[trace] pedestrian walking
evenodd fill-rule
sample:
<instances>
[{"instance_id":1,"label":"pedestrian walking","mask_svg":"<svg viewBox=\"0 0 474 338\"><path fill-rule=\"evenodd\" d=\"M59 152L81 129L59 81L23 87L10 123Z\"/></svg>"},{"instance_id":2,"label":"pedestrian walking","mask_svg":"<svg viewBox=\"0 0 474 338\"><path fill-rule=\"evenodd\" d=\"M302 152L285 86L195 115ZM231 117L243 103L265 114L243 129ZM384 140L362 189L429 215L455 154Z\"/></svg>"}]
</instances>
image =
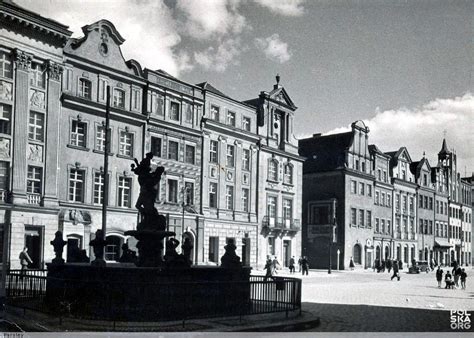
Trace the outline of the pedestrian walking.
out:
<instances>
[{"instance_id":1,"label":"pedestrian walking","mask_svg":"<svg viewBox=\"0 0 474 338\"><path fill-rule=\"evenodd\" d=\"M273 263L269 256L268 255L265 267L266 273L264 279L264 281L267 281L268 278L273 278Z\"/></svg>"},{"instance_id":2,"label":"pedestrian walking","mask_svg":"<svg viewBox=\"0 0 474 338\"><path fill-rule=\"evenodd\" d=\"M393 275L391 276L391 280L393 280L393 278L397 277L397 280L400 281L399 268L399 266L396 260L395 262L394 260L393 265Z\"/></svg>"},{"instance_id":3,"label":"pedestrian walking","mask_svg":"<svg viewBox=\"0 0 474 338\"><path fill-rule=\"evenodd\" d=\"M398 260L398 263L397 262L394 264L398 264L398 266L399 270L402 270L403 268L403 264L401 260Z\"/></svg>"},{"instance_id":4,"label":"pedestrian walking","mask_svg":"<svg viewBox=\"0 0 474 338\"><path fill-rule=\"evenodd\" d=\"M302 265L301 263L302 269L302 275L305 275L306 272L306 275L309 275L309 264L308 260L306 256L305 255L302 259Z\"/></svg>"},{"instance_id":5,"label":"pedestrian walking","mask_svg":"<svg viewBox=\"0 0 474 338\"><path fill-rule=\"evenodd\" d=\"M300 256L298 260L299 270L298 272L301 272L302 270L302 262L303 258Z\"/></svg>"},{"instance_id":6,"label":"pedestrian walking","mask_svg":"<svg viewBox=\"0 0 474 338\"><path fill-rule=\"evenodd\" d=\"M26 270L28 269L28 265L33 263L33 262L28 253L28 249L27 247L23 247L25 248L20 252L19 257L21 266L21 270L20 274L21 276L21 280L26 274Z\"/></svg>"},{"instance_id":7,"label":"pedestrian walking","mask_svg":"<svg viewBox=\"0 0 474 338\"><path fill-rule=\"evenodd\" d=\"M276 274L277 274L277 271L276 271L280 266L280 265L276 256L275 255L272 264L273 262L273 273Z\"/></svg>"},{"instance_id":8,"label":"pedestrian walking","mask_svg":"<svg viewBox=\"0 0 474 338\"><path fill-rule=\"evenodd\" d=\"M438 288L441 288L442 279L443 275L443 271L440 266L439 266L436 272L436 277L438 284Z\"/></svg>"},{"instance_id":9,"label":"pedestrian walking","mask_svg":"<svg viewBox=\"0 0 474 338\"><path fill-rule=\"evenodd\" d=\"M390 274L392 267L392 263L391 259L388 259L386 263L386 266L389 274Z\"/></svg>"},{"instance_id":10,"label":"pedestrian walking","mask_svg":"<svg viewBox=\"0 0 474 338\"><path fill-rule=\"evenodd\" d=\"M462 272L462 268L459 266L457 266L454 272L454 283L457 289L459 286L459 280Z\"/></svg>"},{"instance_id":11,"label":"pedestrian walking","mask_svg":"<svg viewBox=\"0 0 474 338\"><path fill-rule=\"evenodd\" d=\"M461 272L460 278L461 280L461 285L462 289L466 289L466 284L467 272L466 274L464 267Z\"/></svg>"},{"instance_id":12,"label":"pedestrian walking","mask_svg":"<svg viewBox=\"0 0 474 338\"><path fill-rule=\"evenodd\" d=\"M289 263L290 274L293 274L295 271L295 260L293 255L292 259L291 257Z\"/></svg>"},{"instance_id":13,"label":"pedestrian walking","mask_svg":"<svg viewBox=\"0 0 474 338\"><path fill-rule=\"evenodd\" d=\"M353 257L350 258L350 262L349 266L351 270L354 270L355 265L354 264Z\"/></svg>"}]
</instances>

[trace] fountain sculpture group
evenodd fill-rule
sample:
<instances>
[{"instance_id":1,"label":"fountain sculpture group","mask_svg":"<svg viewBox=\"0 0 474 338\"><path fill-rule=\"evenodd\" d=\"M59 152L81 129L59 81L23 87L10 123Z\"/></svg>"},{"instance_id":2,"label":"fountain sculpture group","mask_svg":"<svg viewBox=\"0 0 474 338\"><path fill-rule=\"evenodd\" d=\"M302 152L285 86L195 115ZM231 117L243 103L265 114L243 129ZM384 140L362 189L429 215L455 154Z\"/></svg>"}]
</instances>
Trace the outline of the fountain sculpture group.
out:
<instances>
[{"instance_id":1,"label":"fountain sculpture group","mask_svg":"<svg viewBox=\"0 0 474 338\"><path fill-rule=\"evenodd\" d=\"M166 312L172 317L180 313L184 307L189 314L206 311L203 307L212 297L227 299L237 293L240 297L230 298L225 305L231 309L248 297L250 268L242 266L240 259L236 254L236 247L232 240L227 243L220 267L200 266L191 266L191 254L193 247L189 239L185 239L181 247L181 255L176 250L180 243L175 237L175 232L167 231L166 218L158 213L155 203L159 188L159 183L164 172L164 167L158 167L153 172L151 166L152 154L148 153L139 164L136 158L131 170L139 177L140 193L135 206L140 214L140 221L135 229L124 233L137 239L138 258L124 243L121 262L133 262L136 266L121 264L107 265L104 259L104 249L107 244L103 231L97 230L94 239L90 241L95 257L91 264L85 263L68 264L62 258L63 249L67 242L63 240L61 231L56 232L55 240L51 241L56 256L48 267L47 291L46 300L50 306L58 306L66 300L75 305L75 312L79 315L103 315L104 302L112 299L114 309L129 319L144 319L151 315ZM226 286L228 281L243 282L248 282L238 291L234 290L232 295L228 294L227 288L219 288L219 282ZM183 286L195 282L194 294L190 295L197 305L190 306L183 294L191 292ZM165 255L163 256L163 241L167 237ZM209 288L202 288L209 282Z\"/></svg>"}]
</instances>

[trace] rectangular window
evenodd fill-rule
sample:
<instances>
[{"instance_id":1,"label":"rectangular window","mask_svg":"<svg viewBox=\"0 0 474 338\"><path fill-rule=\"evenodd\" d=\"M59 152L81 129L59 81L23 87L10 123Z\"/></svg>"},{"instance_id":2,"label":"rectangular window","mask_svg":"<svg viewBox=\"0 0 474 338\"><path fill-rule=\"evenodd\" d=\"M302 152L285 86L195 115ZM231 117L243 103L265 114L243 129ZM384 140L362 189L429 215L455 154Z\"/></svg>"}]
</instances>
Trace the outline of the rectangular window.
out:
<instances>
[{"instance_id":1,"label":"rectangular window","mask_svg":"<svg viewBox=\"0 0 474 338\"><path fill-rule=\"evenodd\" d=\"M384 206L385 206L385 194L383 191L381 194L381 205Z\"/></svg>"},{"instance_id":2,"label":"rectangular window","mask_svg":"<svg viewBox=\"0 0 474 338\"><path fill-rule=\"evenodd\" d=\"M125 207L129 208L131 205L131 178L123 177L119 177L118 188L118 206L121 207Z\"/></svg>"},{"instance_id":3,"label":"rectangular window","mask_svg":"<svg viewBox=\"0 0 474 338\"><path fill-rule=\"evenodd\" d=\"M97 125L96 128L96 139L95 150L103 152L105 151L105 145L106 139L105 126L99 125Z\"/></svg>"},{"instance_id":4,"label":"rectangular window","mask_svg":"<svg viewBox=\"0 0 474 338\"><path fill-rule=\"evenodd\" d=\"M293 218L292 211L292 200L288 199L283 199L283 218L286 220L290 220Z\"/></svg>"},{"instance_id":5,"label":"rectangular window","mask_svg":"<svg viewBox=\"0 0 474 338\"><path fill-rule=\"evenodd\" d=\"M219 237L209 237L209 261L211 262L218 263L219 261Z\"/></svg>"},{"instance_id":6,"label":"rectangular window","mask_svg":"<svg viewBox=\"0 0 474 338\"><path fill-rule=\"evenodd\" d=\"M178 161L179 157L179 143L175 141L169 141L168 144L168 159Z\"/></svg>"},{"instance_id":7,"label":"rectangular window","mask_svg":"<svg viewBox=\"0 0 474 338\"><path fill-rule=\"evenodd\" d=\"M11 131L11 106L2 104L0 104L0 133L10 135Z\"/></svg>"},{"instance_id":8,"label":"rectangular window","mask_svg":"<svg viewBox=\"0 0 474 338\"><path fill-rule=\"evenodd\" d=\"M407 209L407 196L404 195L403 198L403 213L406 213Z\"/></svg>"},{"instance_id":9,"label":"rectangular window","mask_svg":"<svg viewBox=\"0 0 474 338\"><path fill-rule=\"evenodd\" d=\"M251 129L251 119L248 117L243 117L242 124L242 129L246 131L250 131Z\"/></svg>"},{"instance_id":10,"label":"rectangular window","mask_svg":"<svg viewBox=\"0 0 474 338\"><path fill-rule=\"evenodd\" d=\"M84 170L75 169L71 169L69 176L69 189L68 200L72 202L84 202L84 192L85 174Z\"/></svg>"},{"instance_id":11,"label":"rectangular window","mask_svg":"<svg viewBox=\"0 0 474 338\"><path fill-rule=\"evenodd\" d=\"M357 224L357 210L355 208L351 208L351 225L356 226Z\"/></svg>"},{"instance_id":12,"label":"rectangular window","mask_svg":"<svg viewBox=\"0 0 474 338\"><path fill-rule=\"evenodd\" d=\"M375 191L375 205L379 205L380 203L379 196L379 194L380 196L379 191Z\"/></svg>"},{"instance_id":13,"label":"rectangular window","mask_svg":"<svg viewBox=\"0 0 474 338\"><path fill-rule=\"evenodd\" d=\"M107 80L103 79L99 79L99 100L102 101L106 101L107 97L107 84L108 84Z\"/></svg>"},{"instance_id":14,"label":"rectangular window","mask_svg":"<svg viewBox=\"0 0 474 338\"><path fill-rule=\"evenodd\" d=\"M194 122L193 121L193 106L191 104L187 104L185 110L186 108L185 112L184 117L185 115L185 122L190 123Z\"/></svg>"},{"instance_id":15,"label":"rectangular window","mask_svg":"<svg viewBox=\"0 0 474 338\"><path fill-rule=\"evenodd\" d=\"M390 207L391 207L391 195L389 194L387 194L387 206Z\"/></svg>"},{"instance_id":16,"label":"rectangular window","mask_svg":"<svg viewBox=\"0 0 474 338\"><path fill-rule=\"evenodd\" d=\"M161 157L162 155L162 139L157 137L153 137L152 135L151 140L151 153L156 157Z\"/></svg>"},{"instance_id":17,"label":"rectangular window","mask_svg":"<svg viewBox=\"0 0 474 338\"><path fill-rule=\"evenodd\" d=\"M355 163L355 168L358 172L359 168L359 160L356 160Z\"/></svg>"},{"instance_id":18,"label":"rectangular window","mask_svg":"<svg viewBox=\"0 0 474 338\"><path fill-rule=\"evenodd\" d=\"M366 172L366 163L365 162L361 162L361 170L362 172Z\"/></svg>"},{"instance_id":19,"label":"rectangular window","mask_svg":"<svg viewBox=\"0 0 474 338\"><path fill-rule=\"evenodd\" d=\"M352 194L356 194L357 192L357 182L352 180L351 181L351 192Z\"/></svg>"},{"instance_id":20,"label":"rectangular window","mask_svg":"<svg viewBox=\"0 0 474 338\"><path fill-rule=\"evenodd\" d=\"M399 212L400 210L400 195L398 194L395 195L396 199L395 203L396 205L396 211Z\"/></svg>"},{"instance_id":21,"label":"rectangular window","mask_svg":"<svg viewBox=\"0 0 474 338\"><path fill-rule=\"evenodd\" d=\"M139 110L140 108L140 91L135 89L133 89L132 92L132 109L135 110Z\"/></svg>"},{"instance_id":22,"label":"rectangular window","mask_svg":"<svg viewBox=\"0 0 474 338\"><path fill-rule=\"evenodd\" d=\"M433 198L431 197L429 197L429 210L433 210Z\"/></svg>"},{"instance_id":23,"label":"rectangular window","mask_svg":"<svg viewBox=\"0 0 474 338\"><path fill-rule=\"evenodd\" d=\"M381 219L381 232L384 233L385 233L385 219Z\"/></svg>"},{"instance_id":24,"label":"rectangular window","mask_svg":"<svg viewBox=\"0 0 474 338\"><path fill-rule=\"evenodd\" d=\"M367 220L366 225L368 228L372 228L372 212L367 210L366 215Z\"/></svg>"},{"instance_id":25,"label":"rectangular window","mask_svg":"<svg viewBox=\"0 0 474 338\"><path fill-rule=\"evenodd\" d=\"M167 180L168 192L168 202L171 203L178 203L178 181L173 179L169 179Z\"/></svg>"},{"instance_id":26,"label":"rectangular window","mask_svg":"<svg viewBox=\"0 0 474 338\"><path fill-rule=\"evenodd\" d=\"M209 207L212 208L217 208L217 183L211 182L209 184Z\"/></svg>"},{"instance_id":27,"label":"rectangular window","mask_svg":"<svg viewBox=\"0 0 474 338\"><path fill-rule=\"evenodd\" d=\"M219 122L219 119L220 107L212 105L211 104L210 113L210 118L215 121Z\"/></svg>"},{"instance_id":28,"label":"rectangular window","mask_svg":"<svg viewBox=\"0 0 474 338\"><path fill-rule=\"evenodd\" d=\"M235 113L230 111L228 111L227 114L227 122L226 120L227 125L229 125L235 127Z\"/></svg>"},{"instance_id":29,"label":"rectangular window","mask_svg":"<svg viewBox=\"0 0 474 338\"><path fill-rule=\"evenodd\" d=\"M419 195L419 206L417 207L422 208L423 208L423 196L421 195Z\"/></svg>"},{"instance_id":30,"label":"rectangular window","mask_svg":"<svg viewBox=\"0 0 474 338\"><path fill-rule=\"evenodd\" d=\"M226 209L231 210L235 209L234 208L234 187L232 186L226 186Z\"/></svg>"},{"instance_id":31,"label":"rectangular window","mask_svg":"<svg viewBox=\"0 0 474 338\"><path fill-rule=\"evenodd\" d=\"M274 196L268 196L267 199L267 214L269 218L276 218L277 212L277 198Z\"/></svg>"},{"instance_id":32,"label":"rectangular window","mask_svg":"<svg viewBox=\"0 0 474 338\"><path fill-rule=\"evenodd\" d=\"M36 112L30 112L29 119L29 132L28 136L30 140L39 141L43 142L44 140L44 114L43 114Z\"/></svg>"},{"instance_id":33,"label":"rectangular window","mask_svg":"<svg viewBox=\"0 0 474 338\"><path fill-rule=\"evenodd\" d=\"M218 141L212 140L210 142L210 146L209 161L212 163L218 163Z\"/></svg>"},{"instance_id":34,"label":"rectangular window","mask_svg":"<svg viewBox=\"0 0 474 338\"><path fill-rule=\"evenodd\" d=\"M180 121L180 119L179 104L176 102L170 102L170 107L169 114L170 120L176 121Z\"/></svg>"},{"instance_id":35,"label":"rectangular window","mask_svg":"<svg viewBox=\"0 0 474 338\"><path fill-rule=\"evenodd\" d=\"M90 81L86 79L79 79L78 90L78 96L88 99L91 99L91 81Z\"/></svg>"},{"instance_id":36,"label":"rectangular window","mask_svg":"<svg viewBox=\"0 0 474 338\"><path fill-rule=\"evenodd\" d=\"M432 235L433 233L433 224L432 220L429 220L429 235Z\"/></svg>"},{"instance_id":37,"label":"rectangular window","mask_svg":"<svg viewBox=\"0 0 474 338\"><path fill-rule=\"evenodd\" d=\"M293 184L293 167L291 164L287 164L285 165L284 166L284 183L287 184Z\"/></svg>"},{"instance_id":38,"label":"rectangular window","mask_svg":"<svg viewBox=\"0 0 474 338\"><path fill-rule=\"evenodd\" d=\"M194 205L194 183L192 182L185 182L185 204L190 206Z\"/></svg>"},{"instance_id":39,"label":"rectangular window","mask_svg":"<svg viewBox=\"0 0 474 338\"><path fill-rule=\"evenodd\" d=\"M368 184L367 185L367 196L372 197L372 186Z\"/></svg>"},{"instance_id":40,"label":"rectangular window","mask_svg":"<svg viewBox=\"0 0 474 338\"><path fill-rule=\"evenodd\" d=\"M42 167L28 166L27 181L27 191L28 193L37 194L41 194L42 190Z\"/></svg>"},{"instance_id":41,"label":"rectangular window","mask_svg":"<svg viewBox=\"0 0 474 338\"><path fill-rule=\"evenodd\" d=\"M235 164L235 147L232 145L227 145L226 162L226 166L229 167L233 168Z\"/></svg>"},{"instance_id":42,"label":"rectangular window","mask_svg":"<svg viewBox=\"0 0 474 338\"><path fill-rule=\"evenodd\" d=\"M390 234L391 230L391 220L387 220L386 222L387 226L386 231L387 234Z\"/></svg>"},{"instance_id":43,"label":"rectangular window","mask_svg":"<svg viewBox=\"0 0 474 338\"><path fill-rule=\"evenodd\" d=\"M246 149L243 149L242 152L242 170L250 170L250 150Z\"/></svg>"},{"instance_id":44,"label":"rectangular window","mask_svg":"<svg viewBox=\"0 0 474 338\"><path fill-rule=\"evenodd\" d=\"M31 63L31 68L29 74L30 81L30 85L36 87L43 88L45 87L45 83L44 72L43 68L40 64L36 63Z\"/></svg>"},{"instance_id":45,"label":"rectangular window","mask_svg":"<svg viewBox=\"0 0 474 338\"><path fill-rule=\"evenodd\" d=\"M103 202L104 188L104 174L99 172L95 172L94 175L93 196L93 203L96 204L102 204Z\"/></svg>"},{"instance_id":46,"label":"rectangular window","mask_svg":"<svg viewBox=\"0 0 474 338\"><path fill-rule=\"evenodd\" d=\"M379 218L375 218L375 232L378 233L380 232L379 222Z\"/></svg>"},{"instance_id":47,"label":"rectangular window","mask_svg":"<svg viewBox=\"0 0 474 338\"><path fill-rule=\"evenodd\" d=\"M113 93L113 106L116 107L121 108L125 108L125 93L124 91L120 89L114 88Z\"/></svg>"},{"instance_id":48,"label":"rectangular window","mask_svg":"<svg viewBox=\"0 0 474 338\"><path fill-rule=\"evenodd\" d=\"M439 201L436 201L436 213L440 213L440 205Z\"/></svg>"},{"instance_id":49,"label":"rectangular window","mask_svg":"<svg viewBox=\"0 0 474 338\"><path fill-rule=\"evenodd\" d=\"M268 251L269 255L275 255L275 238L273 237L268 237Z\"/></svg>"},{"instance_id":50,"label":"rectangular window","mask_svg":"<svg viewBox=\"0 0 474 338\"><path fill-rule=\"evenodd\" d=\"M428 197L426 196L424 196L424 208L427 209L428 209L429 206L428 201Z\"/></svg>"},{"instance_id":51,"label":"rectangular window","mask_svg":"<svg viewBox=\"0 0 474 338\"><path fill-rule=\"evenodd\" d=\"M9 190L9 162L4 161L0 161L0 190L6 191L4 190Z\"/></svg>"},{"instance_id":52,"label":"rectangular window","mask_svg":"<svg viewBox=\"0 0 474 338\"><path fill-rule=\"evenodd\" d=\"M8 54L4 52L0 52L0 76L3 77L8 78L12 78L12 63Z\"/></svg>"},{"instance_id":53,"label":"rectangular window","mask_svg":"<svg viewBox=\"0 0 474 338\"><path fill-rule=\"evenodd\" d=\"M359 226L363 227L365 224L365 211L363 210L359 210Z\"/></svg>"},{"instance_id":54,"label":"rectangular window","mask_svg":"<svg viewBox=\"0 0 474 338\"><path fill-rule=\"evenodd\" d=\"M365 195L365 184L361 182L360 184L359 182L359 194L361 195Z\"/></svg>"},{"instance_id":55,"label":"rectangular window","mask_svg":"<svg viewBox=\"0 0 474 338\"><path fill-rule=\"evenodd\" d=\"M387 182L387 171L383 171L383 181L386 182Z\"/></svg>"},{"instance_id":56,"label":"rectangular window","mask_svg":"<svg viewBox=\"0 0 474 338\"><path fill-rule=\"evenodd\" d=\"M242 209L244 212L248 212L249 210L249 189L245 188L243 188L242 191Z\"/></svg>"},{"instance_id":57,"label":"rectangular window","mask_svg":"<svg viewBox=\"0 0 474 338\"><path fill-rule=\"evenodd\" d=\"M120 131L119 153L121 155L129 157L133 157L133 144L134 146L133 134L125 131Z\"/></svg>"},{"instance_id":58,"label":"rectangular window","mask_svg":"<svg viewBox=\"0 0 474 338\"><path fill-rule=\"evenodd\" d=\"M382 178L381 173L381 169L377 169L377 176L379 181L381 181Z\"/></svg>"},{"instance_id":59,"label":"rectangular window","mask_svg":"<svg viewBox=\"0 0 474 338\"><path fill-rule=\"evenodd\" d=\"M191 145L186 145L185 148L185 162L189 164L195 164L195 147Z\"/></svg>"},{"instance_id":60,"label":"rectangular window","mask_svg":"<svg viewBox=\"0 0 474 338\"><path fill-rule=\"evenodd\" d=\"M72 121L70 140L70 144L74 146L86 148L87 132L87 125L86 123L75 120Z\"/></svg>"}]
</instances>

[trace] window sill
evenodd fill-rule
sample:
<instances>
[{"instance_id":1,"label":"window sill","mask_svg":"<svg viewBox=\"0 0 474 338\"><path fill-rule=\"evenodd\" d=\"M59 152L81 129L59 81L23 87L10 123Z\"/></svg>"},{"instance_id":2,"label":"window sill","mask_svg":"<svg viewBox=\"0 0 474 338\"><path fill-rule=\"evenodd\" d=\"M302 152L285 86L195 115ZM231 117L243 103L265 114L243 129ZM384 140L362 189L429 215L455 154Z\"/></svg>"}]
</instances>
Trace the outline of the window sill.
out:
<instances>
[{"instance_id":1,"label":"window sill","mask_svg":"<svg viewBox=\"0 0 474 338\"><path fill-rule=\"evenodd\" d=\"M290 183L286 183L284 182L281 184L285 185L283 186L294 187L294 184Z\"/></svg>"},{"instance_id":2,"label":"window sill","mask_svg":"<svg viewBox=\"0 0 474 338\"><path fill-rule=\"evenodd\" d=\"M119 158L127 159L131 160L135 159L133 157L125 155L117 154L116 156Z\"/></svg>"},{"instance_id":3,"label":"window sill","mask_svg":"<svg viewBox=\"0 0 474 338\"><path fill-rule=\"evenodd\" d=\"M103 151L94 149L93 152L98 154L102 154L102 156L105 152ZM108 153L109 156L113 156L115 154L111 152Z\"/></svg>"},{"instance_id":4,"label":"window sill","mask_svg":"<svg viewBox=\"0 0 474 338\"><path fill-rule=\"evenodd\" d=\"M78 150L87 151L87 152L91 150L90 149L85 147L75 146L76 145L67 144L67 147L70 148Z\"/></svg>"},{"instance_id":5,"label":"window sill","mask_svg":"<svg viewBox=\"0 0 474 338\"><path fill-rule=\"evenodd\" d=\"M279 182L280 181L269 179L267 179L267 182L272 183L278 184Z\"/></svg>"}]
</instances>

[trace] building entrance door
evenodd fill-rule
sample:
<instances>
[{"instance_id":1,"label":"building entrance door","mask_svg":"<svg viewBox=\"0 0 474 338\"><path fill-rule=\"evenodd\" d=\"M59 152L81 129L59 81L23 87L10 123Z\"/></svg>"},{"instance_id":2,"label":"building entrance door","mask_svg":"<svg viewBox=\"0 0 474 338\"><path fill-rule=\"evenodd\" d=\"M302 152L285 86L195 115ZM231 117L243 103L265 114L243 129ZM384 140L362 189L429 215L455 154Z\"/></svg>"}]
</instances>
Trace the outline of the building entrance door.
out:
<instances>
[{"instance_id":1,"label":"building entrance door","mask_svg":"<svg viewBox=\"0 0 474 338\"><path fill-rule=\"evenodd\" d=\"M29 269L40 269L42 266L42 241L43 243L42 234L42 229L37 227L25 227L25 244L24 246L28 249L28 253L33 263L29 263L28 266Z\"/></svg>"},{"instance_id":2,"label":"building entrance door","mask_svg":"<svg viewBox=\"0 0 474 338\"><path fill-rule=\"evenodd\" d=\"M291 258L291 241L289 240L284 240L283 243L283 258L284 262L283 263L285 267L287 267L289 266L289 262Z\"/></svg>"},{"instance_id":3,"label":"building entrance door","mask_svg":"<svg viewBox=\"0 0 474 338\"><path fill-rule=\"evenodd\" d=\"M251 243L250 238L242 238L242 260L243 266L250 266L250 261Z\"/></svg>"}]
</instances>

